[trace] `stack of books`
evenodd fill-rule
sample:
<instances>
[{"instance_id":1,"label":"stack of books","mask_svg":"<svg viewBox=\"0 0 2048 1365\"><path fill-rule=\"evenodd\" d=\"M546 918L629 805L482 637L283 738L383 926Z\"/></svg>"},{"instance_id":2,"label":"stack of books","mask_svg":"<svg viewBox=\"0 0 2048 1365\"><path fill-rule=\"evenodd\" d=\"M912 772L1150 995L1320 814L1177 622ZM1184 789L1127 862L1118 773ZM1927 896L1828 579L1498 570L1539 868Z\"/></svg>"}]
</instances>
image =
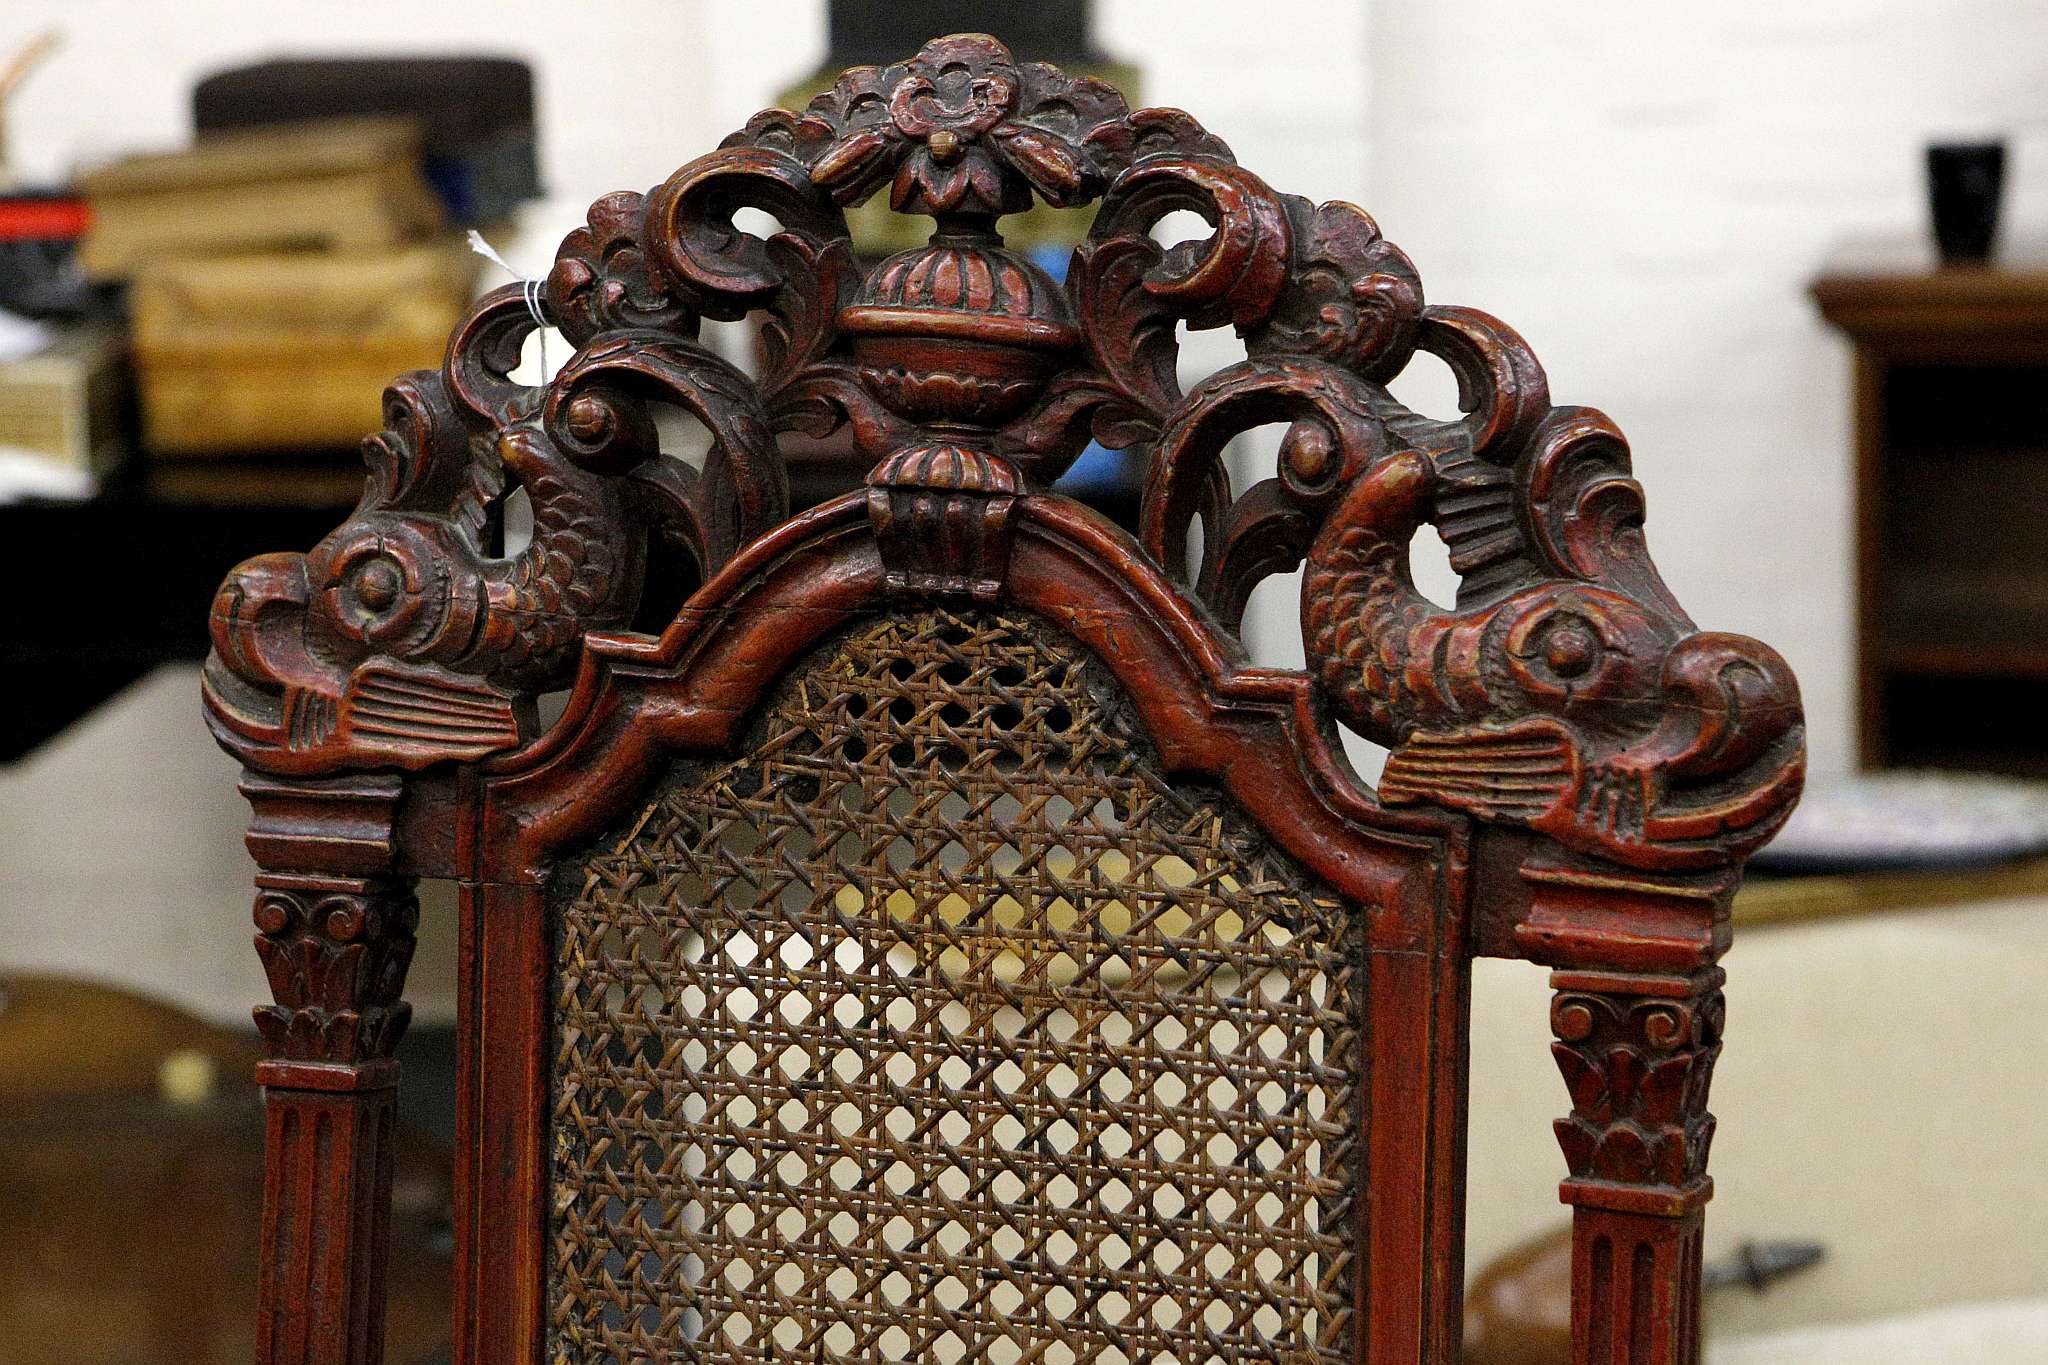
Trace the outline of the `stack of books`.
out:
<instances>
[{"instance_id":1,"label":"stack of books","mask_svg":"<svg viewBox=\"0 0 2048 1365\"><path fill-rule=\"evenodd\" d=\"M233 483L232 461L252 477L275 479L275 464L250 457L351 447L380 425L380 394L393 375L434 364L475 289L477 263L446 223L442 206L422 172L419 125L408 119L363 116L208 134L189 150L129 158L79 178L92 218L77 259L89 278L127 282L144 456L204 485Z\"/></svg>"}]
</instances>

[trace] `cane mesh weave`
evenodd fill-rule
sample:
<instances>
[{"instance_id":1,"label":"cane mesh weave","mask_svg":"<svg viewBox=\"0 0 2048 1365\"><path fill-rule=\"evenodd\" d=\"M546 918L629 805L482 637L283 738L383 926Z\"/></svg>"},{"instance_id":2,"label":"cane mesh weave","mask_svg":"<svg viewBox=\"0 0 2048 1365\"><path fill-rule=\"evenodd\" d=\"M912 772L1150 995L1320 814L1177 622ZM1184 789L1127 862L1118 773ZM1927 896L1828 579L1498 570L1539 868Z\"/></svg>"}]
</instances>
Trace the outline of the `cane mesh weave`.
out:
<instances>
[{"instance_id":1,"label":"cane mesh weave","mask_svg":"<svg viewBox=\"0 0 2048 1365\"><path fill-rule=\"evenodd\" d=\"M736 763L679 765L637 816L563 871L556 898L551 1348L557 1362L644 1361L1334 1362L1352 1357L1350 1248L1363 1231L1358 1147L1363 974L1355 916L1276 852L1226 800L1166 779L1100 666L1046 627L1006 615L931 613L864 624L813 655L769 699Z\"/></svg>"}]
</instances>

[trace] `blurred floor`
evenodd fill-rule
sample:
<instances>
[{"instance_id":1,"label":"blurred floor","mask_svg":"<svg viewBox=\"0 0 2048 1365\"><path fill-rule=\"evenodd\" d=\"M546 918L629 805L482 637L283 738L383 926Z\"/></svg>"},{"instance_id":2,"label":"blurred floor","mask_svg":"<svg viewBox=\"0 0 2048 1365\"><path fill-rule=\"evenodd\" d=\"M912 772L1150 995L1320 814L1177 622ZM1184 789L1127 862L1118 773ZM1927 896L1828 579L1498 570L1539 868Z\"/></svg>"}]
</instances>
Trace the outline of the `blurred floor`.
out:
<instances>
[{"instance_id":1,"label":"blurred floor","mask_svg":"<svg viewBox=\"0 0 2048 1365\"><path fill-rule=\"evenodd\" d=\"M2048 897L2027 896L1935 909L1858 915L1739 931L1729 958L1727 1041L1713 1081L1715 1197L1707 1216L1707 1256L1723 1257L1745 1241L1810 1240L1826 1244L1827 1261L1758 1295L1737 1288L1716 1296L1707 1323L1717 1339L1878 1320L1979 1302L2023 1302L2048 1297L2048 1165L2041 1160L2042 1133L2048 1132L2048 1090L2036 1078L2048 1041L2040 984L2048 978ZM1549 1131L1565 1093L1549 1058L1546 974L1527 963L1484 961L1474 969L1467 1262L1474 1269L1565 1215L1554 1199L1561 1163ZM1873 1365L1922 1357L1871 1355Z\"/></svg>"},{"instance_id":2,"label":"blurred floor","mask_svg":"<svg viewBox=\"0 0 2048 1365\"><path fill-rule=\"evenodd\" d=\"M269 1000L268 986L252 944L253 864L241 844L248 808L235 789L236 765L215 745L200 714L198 665L160 667L25 757L0 769L0 967L66 973L141 990L232 1028L248 1028L250 1007ZM453 1022L456 949L451 899L444 888L430 888L407 992L418 1023Z\"/></svg>"},{"instance_id":3,"label":"blurred floor","mask_svg":"<svg viewBox=\"0 0 2048 1365\"><path fill-rule=\"evenodd\" d=\"M0 1365L212 1365L254 1358L265 1115L250 1073L259 1050L252 1035L220 1029L146 997L68 978L0 974L0 1248ZM386 1358L394 1365L423 1365L446 1356L451 1282L450 1161L445 1147L401 1126L393 1187Z\"/></svg>"}]
</instances>

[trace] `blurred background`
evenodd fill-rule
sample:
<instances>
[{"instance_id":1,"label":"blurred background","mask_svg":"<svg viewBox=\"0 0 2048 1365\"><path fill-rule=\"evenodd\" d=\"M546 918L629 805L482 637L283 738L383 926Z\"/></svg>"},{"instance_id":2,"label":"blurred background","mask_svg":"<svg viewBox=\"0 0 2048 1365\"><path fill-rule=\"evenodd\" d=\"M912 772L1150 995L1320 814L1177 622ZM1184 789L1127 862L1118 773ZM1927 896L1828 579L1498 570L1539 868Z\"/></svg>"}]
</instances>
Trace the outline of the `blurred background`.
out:
<instances>
[{"instance_id":1,"label":"blurred background","mask_svg":"<svg viewBox=\"0 0 2048 1365\"><path fill-rule=\"evenodd\" d=\"M463 242L478 227L516 273L538 275L594 197L652 186L766 105L808 98L842 65L907 56L926 35L983 27L1029 56L1100 71L1141 102L1187 107L1278 189L1360 202L1417 263L1431 301L1477 305L1512 322L1545 361L1555 401L1599 405L1630 435L1658 565L1698 622L1777 645L1802 680L1816 782L1808 805L1738 903L1709 1243L1715 1360L2048 1361L2048 1090L2030 1082L2048 1032L2048 800L2048 401L2048 6L2004 0L1733 0L1710 7L1532 0L1091 0L1028 6L647 0L312 4L309 0L13 0L0 15L0 569L13 584L0 637L0 1237L34 1253L0 1256L0 1362L247 1359L256 1143L248 1007L268 994L250 943L242 802L197 713L204 608L223 571L251 552L310 546L352 503L383 383L438 356L467 299L509 277ZM1550 1065L1542 972L1488 961L1475 986L1470 1173L1473 1362L1559 1359L1555 1115L1566 1097ZM396 1277L393 1360L432 1359L444 1309L455 931L449 903L430 899L412 977L401 1238L419 1273ZM1255 595L1246 631L1261 662L1300 661L1294 580L1273 580ZM118 1274L90 1246L143 1206L191 1257L130 1252ZM799 451L799 493L824 497L864 472L831 446ZM1424 412L1456 408L1450 376L1422 359L1393 388ZM1074 491L1128 513L1128 462L1085 462ZM1038 214L1018 231L1056 268L1086 222ZM1229 362L1230 336L1191 337L1184 378ZM1447 590L1442 554L1416 549L1423 585ZM100 1178L109 1135L120 1137L121 1181Z\"/></svg>"}]
</instances>

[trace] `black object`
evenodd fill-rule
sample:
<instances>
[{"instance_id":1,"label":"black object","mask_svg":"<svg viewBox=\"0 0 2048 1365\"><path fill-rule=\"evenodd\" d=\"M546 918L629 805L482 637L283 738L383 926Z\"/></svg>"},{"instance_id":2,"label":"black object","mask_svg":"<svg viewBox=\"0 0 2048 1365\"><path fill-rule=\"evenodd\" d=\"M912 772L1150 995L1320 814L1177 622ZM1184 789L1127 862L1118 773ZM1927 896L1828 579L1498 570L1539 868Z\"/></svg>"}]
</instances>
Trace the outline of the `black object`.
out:
<instances>
[{"instance_id":1,"label":"black object","mask_svg":"<svg viewBox=\"0 0 2048 1365\"><path fill-rule=\"evenodd\" d=\"M892 61L910 55L935 35L960 32L988 32L1003 41L1020 59L1078 65L1101 64L1104 60L1089 44L1089 5L1086 0L1041 0L1023 5L1015 0L833 0L829 7L829 68Z\"/></svg>"},{"instance_id":2,"label":"black object","mask_svg":"<svg viewBox=\"0 0 2048 1365\"><path fill-rule=\"evenodd\" d=\"M1823 1244L1803 1242L1758 1242L1744 1241L1734 1254L1706 1264L1702 1270L1702 1289L1712 1290L1735 1284L1745 1285L1753 1292L1760 1292L1775 1280L1818 1264L1826 1258Z\"/></svg>"},{"instance_id":3,"label":"black object","mask_svg":"<svg viewBox=\"0 0 2048 1365\"><path fill-rule=\"evenodd\" d=\"M201 132L328 118L370 115L414 116L422 126L423 169L455 224L467 227L501 221L521 202L540 195L536 145L533 80L530 66L518 59L477 57L404 57L392 58L282 59L216 73L201 82L194 91L195 126Z\"/></svg>"},{"instance_id":4,"label":"black object","mask_svg":"<svg viewBox=\"0 0 2048 1365\"><path fill-rule=\"evenodd\" d=\"M2002 141L1935 144L1926 149L1934 233L1944 260L1954 262L1978 262L1989 258L1996 233L2005 164L2005 147Z\"/></svg>"},{"instance_id":5,"label":"black object","mask_svg":"<svg viewBox=\"0 0 2048 1365\"><path fill-rule=\"evenodd\" d=\"M51 564L68 565L66 592L18 593L10 612L0 617L8 666L0 692L0 765L20 758L162 662L203 659L210 644L206 605L228 569L253 553L281 544L313 544L333 526L338 508L283 503L215 506L159 501L136 481L116 478L101 496L82 502L15 502L0 505L0 577L19 583L47 578ZM93 628L96 607L140 592L136 616L119 632Z\"/></svg>"}]
</instances>

